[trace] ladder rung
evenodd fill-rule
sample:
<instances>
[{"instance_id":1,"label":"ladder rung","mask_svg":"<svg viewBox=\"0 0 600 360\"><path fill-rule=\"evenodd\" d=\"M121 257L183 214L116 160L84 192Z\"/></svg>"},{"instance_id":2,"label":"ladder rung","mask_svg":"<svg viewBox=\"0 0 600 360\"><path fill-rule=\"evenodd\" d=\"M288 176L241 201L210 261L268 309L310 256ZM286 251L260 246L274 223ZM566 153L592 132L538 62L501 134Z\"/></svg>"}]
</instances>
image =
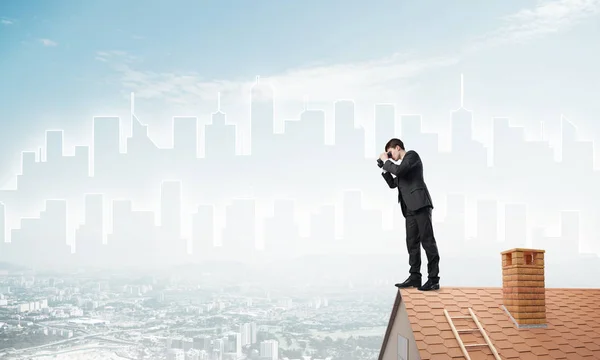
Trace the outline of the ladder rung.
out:
<instances>
[{"instance_id":1,"label":"ladder rung","mask_svg":"<svg viewBox=\"0 0 600 360\"><path fill-rule=\"evenodd\" d=\"M457 332L461 333L472 332L476 332L480 330L478 329L457 329Z\"/></svg>"},{"instance_id":2,"label":"ladder rung","mask_svg":"<svg viewBox=\"0 0 600 360\"><path fill-rule=\"evenodd\" d=\"M482 344L464 344L465 347L475 347L488 346L490 346L486 343Z\"/></svg>"}]
</instances>

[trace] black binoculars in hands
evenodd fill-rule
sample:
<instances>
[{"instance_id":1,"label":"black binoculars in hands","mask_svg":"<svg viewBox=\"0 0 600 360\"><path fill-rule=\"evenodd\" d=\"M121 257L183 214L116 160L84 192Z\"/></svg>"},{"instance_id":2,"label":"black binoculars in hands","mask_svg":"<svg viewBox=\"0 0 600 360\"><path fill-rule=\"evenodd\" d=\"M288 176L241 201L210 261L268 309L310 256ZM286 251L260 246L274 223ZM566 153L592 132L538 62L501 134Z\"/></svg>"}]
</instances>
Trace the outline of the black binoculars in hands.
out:
<instances>
[{"instance_id":1,"label":"black binoculars in hands","mask_svg":"<svg viewBox=\"0 0 600 360\"><path fill-rule=\"evenodd\" d=\"M384 163L383 162L381 159L377 159L377 163L378 167L382 168ZM391 152L387 152L387 154L388 158L392 158L392 154Z\"/></svg>"}]
</instances>

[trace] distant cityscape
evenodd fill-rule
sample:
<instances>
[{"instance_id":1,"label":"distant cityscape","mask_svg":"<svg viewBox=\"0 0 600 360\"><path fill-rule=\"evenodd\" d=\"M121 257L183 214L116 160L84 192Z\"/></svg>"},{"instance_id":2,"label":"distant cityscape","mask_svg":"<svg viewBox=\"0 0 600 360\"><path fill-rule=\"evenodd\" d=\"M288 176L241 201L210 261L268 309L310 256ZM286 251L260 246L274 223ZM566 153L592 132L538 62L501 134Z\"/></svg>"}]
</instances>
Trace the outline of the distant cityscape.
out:
<instances>
[{"instance_id":1,"label":"distant cityscape","mask_svg":"<svg viewBox=\"0 0 600 360\"><path fill-rule=\"evenodd\" d=\"M83 276L64 275L52 276L48 274L25 272L12 272L0 280L0 357L13 359L46 358L64 355L91 352L102 358L191 360L258 359L262 360L356 358L376 360L386 322L386 308L389 304L382 291L384 283L359 289L313 286L296 289L255 283L236 283L226 280L223 273L195 277L184 274L140 275L125 273L106 275L88 273Z\"/></svg>"},{"instance_id":2,"label":"distant cityscape","mask_svg":"<svg viewBox=\"0 0 600 360\"><path fill-rule=\"evenodd\" d=\"M306 108L298 121L286 121L284 134L273 133L274 109L273 91L267 83L258 80L251 92L252 155L235 155L236 127L229 124L219 104L210 124L199 130L196 117L174 117L172 148L158 148L148 136L148 128L136 117L132 93L131 135L122 142L121 129L125 124L117 117L93 118L93 145L75 147L74 156L66 156L62 130L47 130L45 148L22 153L22 171L17 177L17 188L0 191L0 260L37 267L50 267L67 263L101 266L119 264L146 265L158 262L172 264L210 259L243 260L317 254L403 253L404 226L394 192L386 187L373 158L365 158L365 132L355 126L354 103L347 100L335 102L335 145L324 144L325 111ZM442 253L452 257L471 256L462 250L462 245L474 242L482 255L495 257L499 249L528 246L545 248L549 259L577 259L584 239L590 253L598 253L599 227L593 216L600 214L595 185L600 178L593 166L593 142L578 141L576 127L562 118L562 160L557 162L547 141L526 141L522 128L511 126L507 118L494 119L493 152L472 138L473 114L462 105L452 113L452 152L438 152L437 134L422 132L420 115L398 115L394 105L375 105L376 143L382 145L394 135L421 154L437 212L446 210L444 218L433 216ZM472 218L477 234L468 236L466 229ZM558 223L558 234L544 231ZM204 157L197 156L203 146Z\"/></svg>"}]
</instances>

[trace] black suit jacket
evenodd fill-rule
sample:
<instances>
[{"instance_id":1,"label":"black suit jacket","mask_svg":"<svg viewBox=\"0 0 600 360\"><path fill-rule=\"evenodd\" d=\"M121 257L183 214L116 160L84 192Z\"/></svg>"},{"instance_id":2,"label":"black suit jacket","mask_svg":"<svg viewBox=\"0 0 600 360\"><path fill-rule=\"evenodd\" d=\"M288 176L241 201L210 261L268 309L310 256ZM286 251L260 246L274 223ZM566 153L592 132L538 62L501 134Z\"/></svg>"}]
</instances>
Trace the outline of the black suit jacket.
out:
<instances>
[{"instance_id":1,"label":"black suit jacket","mask_svg":"<svg viewBox=\"0 0 600 360\"><path fill-rule=\"evenodd\" d=\"M426 207L433 207L432 201L426 184L423 175L423 166L420 156L415 151L411 150L407 152L399 165L389 160L384 163L382 169L388 172L381 174L390 188L398 188L398 201L401 205L403 215L406 216L408 212L415 212ZM397 178L392 177L393 173Z\"/></svg>"}]
</instances>

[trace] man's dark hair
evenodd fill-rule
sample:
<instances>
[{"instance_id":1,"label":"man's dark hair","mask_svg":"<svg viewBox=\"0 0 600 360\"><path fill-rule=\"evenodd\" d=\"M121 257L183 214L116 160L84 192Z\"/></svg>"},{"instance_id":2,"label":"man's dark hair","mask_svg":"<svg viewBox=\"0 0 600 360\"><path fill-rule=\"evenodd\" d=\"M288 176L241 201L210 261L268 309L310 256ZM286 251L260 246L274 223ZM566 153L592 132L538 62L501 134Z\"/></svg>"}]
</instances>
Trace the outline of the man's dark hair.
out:
<instances>
[{"instance_id":1,"label":"man's dark hair","mask_svg":"<svg viewBox=\"0 0 600 360\"><path fill-rule=\"evenodd\" d=\"M385 146L384 152L389 150L387 149L394 148L397 146L398 146L403 150L405 150L404 145L404 144L401 140L396 138L391 138L393 139L389 140Z\"/></svg>"}]
</instances>

